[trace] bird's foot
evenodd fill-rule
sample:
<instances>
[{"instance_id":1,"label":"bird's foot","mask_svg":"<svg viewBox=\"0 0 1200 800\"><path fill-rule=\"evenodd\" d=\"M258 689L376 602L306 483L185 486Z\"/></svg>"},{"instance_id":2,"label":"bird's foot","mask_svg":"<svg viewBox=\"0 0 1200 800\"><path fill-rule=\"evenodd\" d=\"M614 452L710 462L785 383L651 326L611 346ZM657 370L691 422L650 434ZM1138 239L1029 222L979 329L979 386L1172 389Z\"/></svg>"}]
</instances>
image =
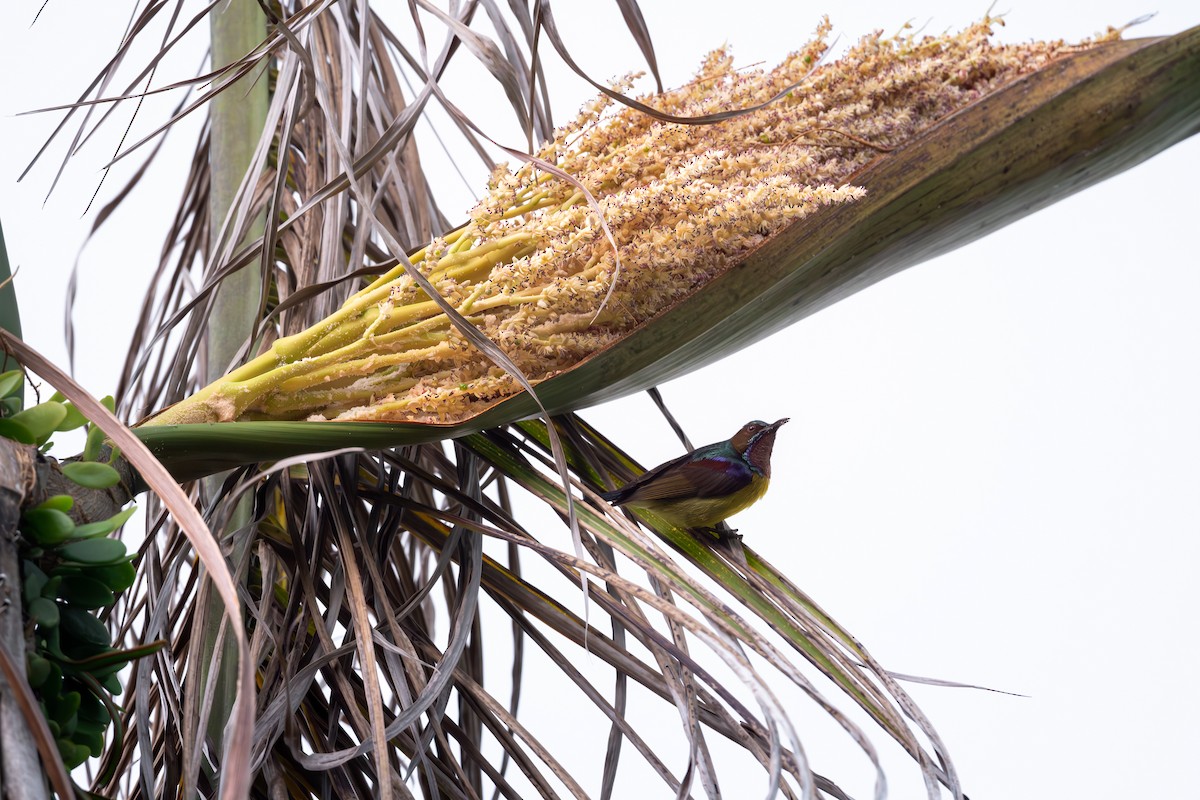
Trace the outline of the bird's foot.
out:
<instances>
[{"instance_id":1,"label":"bird's foot","mask_svg":"<svg viewBox=\"0 0 1200 800\"><path fill-rule=\"evenodd\" d=\"M724 523L717 524L719 525L700 528L696 529L707 533L722 541L741 541L743 537L739 534L737 529L733 529Z\"/></svg>"}]
</instances>

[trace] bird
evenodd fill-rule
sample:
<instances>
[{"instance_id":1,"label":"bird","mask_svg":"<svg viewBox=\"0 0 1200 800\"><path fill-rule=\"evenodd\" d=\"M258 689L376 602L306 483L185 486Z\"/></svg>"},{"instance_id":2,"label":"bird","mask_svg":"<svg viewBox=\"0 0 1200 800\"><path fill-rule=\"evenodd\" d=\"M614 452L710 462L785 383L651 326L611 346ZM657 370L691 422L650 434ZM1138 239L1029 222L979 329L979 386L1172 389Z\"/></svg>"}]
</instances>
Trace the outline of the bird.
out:
<instances>
[{"instance_id":1,"label":"bird","mask_svg":"<svg viewBox=\"0 0 1200 800\"><path fill-rule=\"evenodd\" d=\"M747 423L730 439L701 447L683 456L655 467L617 489L599 495L615 505L646 509L680 527L716 531L718 523L753 504L765 494L770 478L770 462L776 431L789 420L784 418L770 424L757 419Z\"/></svg>"}]
</instances>

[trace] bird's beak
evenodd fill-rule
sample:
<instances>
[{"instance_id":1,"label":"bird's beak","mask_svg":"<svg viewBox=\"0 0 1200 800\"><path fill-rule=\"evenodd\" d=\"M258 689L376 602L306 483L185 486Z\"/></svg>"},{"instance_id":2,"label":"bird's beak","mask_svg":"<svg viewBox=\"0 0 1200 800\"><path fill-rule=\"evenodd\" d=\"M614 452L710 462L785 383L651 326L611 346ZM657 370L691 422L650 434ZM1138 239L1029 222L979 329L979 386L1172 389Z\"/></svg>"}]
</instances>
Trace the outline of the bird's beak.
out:
<instances>
[{"instance_id":1,"label":"bird's beak","mask_svg":"<svg viewBox=\"0 0 1200 800\"><path fill-rule=\"evenodd\" d=\"M790 418L782 418L771 424L769 427L770 430L776 430L789 421Z\"/></svg>"}]
</instances>

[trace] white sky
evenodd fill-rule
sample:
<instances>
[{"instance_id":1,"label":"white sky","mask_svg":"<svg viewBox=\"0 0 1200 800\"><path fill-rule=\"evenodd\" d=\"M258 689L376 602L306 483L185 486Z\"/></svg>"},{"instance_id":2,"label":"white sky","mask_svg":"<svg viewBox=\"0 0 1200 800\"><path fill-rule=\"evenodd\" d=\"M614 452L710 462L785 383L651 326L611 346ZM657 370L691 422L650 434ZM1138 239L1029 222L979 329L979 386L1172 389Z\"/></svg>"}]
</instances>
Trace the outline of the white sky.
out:
<instances>
[{"instance_id":1,"label":"white sky","mask_svg":"<svg viewBox=\"0 0 1200 800\"><path fill-rule=\"evenodd\" d=\"M668 403L697 443L726 438L748 419L791 416L776 446L772 492L733 522L750 543L789 575L893 670L985 684L1028 697L919 686L910 688L946 741L971 798L1186 796L1196 793L1191 759L1200 746L1197 636L1200 505L1200 315L1200 259L1196 245L1200 140L1193 139L1119 176L973 244L883 282L725 361L661 387ZM101 10L113 4L50 4L36 28L26 30L39 2L9 2L0 7L0 214L17 280L27 341L61 360L61 318L66 277L95 211L80 219L116 133L88 145L43 207L55 162L49 160L18 186L14 180L53 124L49 116L15 118L15 112L72 100L113 48L125 24ZM178 198L190 141L174 134L162 159L175 161L98 240L82 261L79 378L95 394L109 393L168 215ZM728 40L741 64L774 61L806 38L822 8L791 3L685 4L644 2L667 85L686 80L705 51ZM1107 0L1093 3L1015 2L1006 5L1006 40L1083 37L1156 10L1159 15L1129 35L1168 35L1200 22L1194 3ZM961 26L987 9L949 2L843 3L829 13L846 41L878 26L893 31L907 18L931 31ZM595 2L584 17L563 1L557 13L573 44L603 42L584 62L601 79L641 67L614 6ZM624 442L644 464L659 463L680 451L641 395L584 413L603 430L625 430L640 417L646 425ZM816 766L862 797L870 794L865 764L828 745L806 709L796 712ZM916 771L878 735L896 799L924 796ZM539 711L534 693L530 709L537 730L584 735L551 704ZM558 119L569 116L592 91L558 73ZM582 750L573 766L590 790L599 787L599 750ZM750 771L753 783L725 785L728 797L758 797L766 785ZM643 787L630 755L626 792ZM175 69L193 69L201 54L195 48ZM113 177L101 198L121 184Z\"/></svg>"}]
</instances>

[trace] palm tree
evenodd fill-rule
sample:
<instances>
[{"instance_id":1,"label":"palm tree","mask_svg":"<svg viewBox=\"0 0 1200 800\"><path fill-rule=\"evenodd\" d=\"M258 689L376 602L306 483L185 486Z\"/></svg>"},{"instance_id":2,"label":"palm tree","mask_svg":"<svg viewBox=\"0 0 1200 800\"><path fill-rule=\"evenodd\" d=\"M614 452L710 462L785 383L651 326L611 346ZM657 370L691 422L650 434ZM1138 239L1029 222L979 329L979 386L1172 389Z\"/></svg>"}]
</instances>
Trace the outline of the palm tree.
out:
<instances>
[{"instance_id":1,"label":"palm tree","mask_svg":"<svg viewBox=\"0 0 1200 800\"><path fill-rule=\"evenodd\" d=\"M232 64L204 77L259 136L249 141L216 110L206 127L117 393L126 419L169 408L137 432L178 479L221 475L193 485L192 499L223 547L220 559L179 500L149 507L151 531L141 549L138 582L109 617L129 641L170 643L132 669L126 691L129 725L106 752L97 791L144 796L170 792L474 797L585 794L559 754L571 744L542 740L521 721L533 693L521 666L539 652L577 693L579 723L609 729L599 795L612 797L620 766L637 757L673 794L720 796L723 739L744 750L786 796L846 796L834 780L811 771L791 712L777 696L777 680L797 687L878 764L873 744L833 700L842 694L920 764L930 796L962 792L942 741L903 687L856 639L750 546L644 517L637 526L594 496L640 470L617 443L573 414L579 407L683 373L962 239L965 224L973 236L1176 141L1195 126L1194 36L1151 45L1112 43L1077 54L1035 48L1032 64L987 63L958 100L974 104L915 139L830 124L783 136L764 127L757 142L779 159L796 148L838 154L869 193L789 200L830 205L824 212L753 222L754 244L693 256L714 258L711 275L668 296L665 312L603 319L612 336L547 367L489 343L460 297L449 303L431 283L483 251L502 255L464 263L476 270L530 258L537 249L487 250L496 213L457 227L441 208L410 131L437 100L462 138L485 154L486 130L441 97L437 80L466 53L483 61L504 90L535 154L506 196L515 218L578 209L576 223L620 217L620 208L571 168L602 147L588 135L611 130L587 115L573 131L595 148L539 147L555 137L538 64L548 43L569 59L547 4L504 14L486 2L451 15L420 6L452 36L409 47L367 6L276 6L225 50ZM346 365L378 359L386 350L328 359L329 319L342 310L354 335L421 304L432 342L471 342L470 361L452 362L454 408L437 427L429 407L396 398L422 382L388 372L363 393ZM660 120L732 127L747 116L723 113L763 104L769 112L822 73L816 45L735 105L698 109L689 90L648 103ZM678 718L686 770L674 769L635 721L634 697ZM703 93L738 84L718 57L700 74ZM598 309L635 307L635 298L616 295L616 256ZM562 532L524 521L532 499L563 520ZM116 441L150 484L163 481L128 438ZM631 5L625 17L652 69L655 52ZM213 171L210 154L240 149L248 166ZM1142 100L1131 116L1101 115L1113 95ZM694 153L686 165L715 183L726 162L700 163ZM597 263L626 239L592 236ZM541 382L535 394L503 389L510 375ZM622 111L630 142L639 124L653 138L662 129ZM1093 173L1062 169L1063 159L1087 157ZM374 421L300 422L309 413ZM386 394L386 412L354 410ZM495 36L479 34L476 15L489 18ZM252 379L263 388L252 397L239 392ZM511 668L511 680L499 678L494 659Z\"/></svg>"}]
</instances>

